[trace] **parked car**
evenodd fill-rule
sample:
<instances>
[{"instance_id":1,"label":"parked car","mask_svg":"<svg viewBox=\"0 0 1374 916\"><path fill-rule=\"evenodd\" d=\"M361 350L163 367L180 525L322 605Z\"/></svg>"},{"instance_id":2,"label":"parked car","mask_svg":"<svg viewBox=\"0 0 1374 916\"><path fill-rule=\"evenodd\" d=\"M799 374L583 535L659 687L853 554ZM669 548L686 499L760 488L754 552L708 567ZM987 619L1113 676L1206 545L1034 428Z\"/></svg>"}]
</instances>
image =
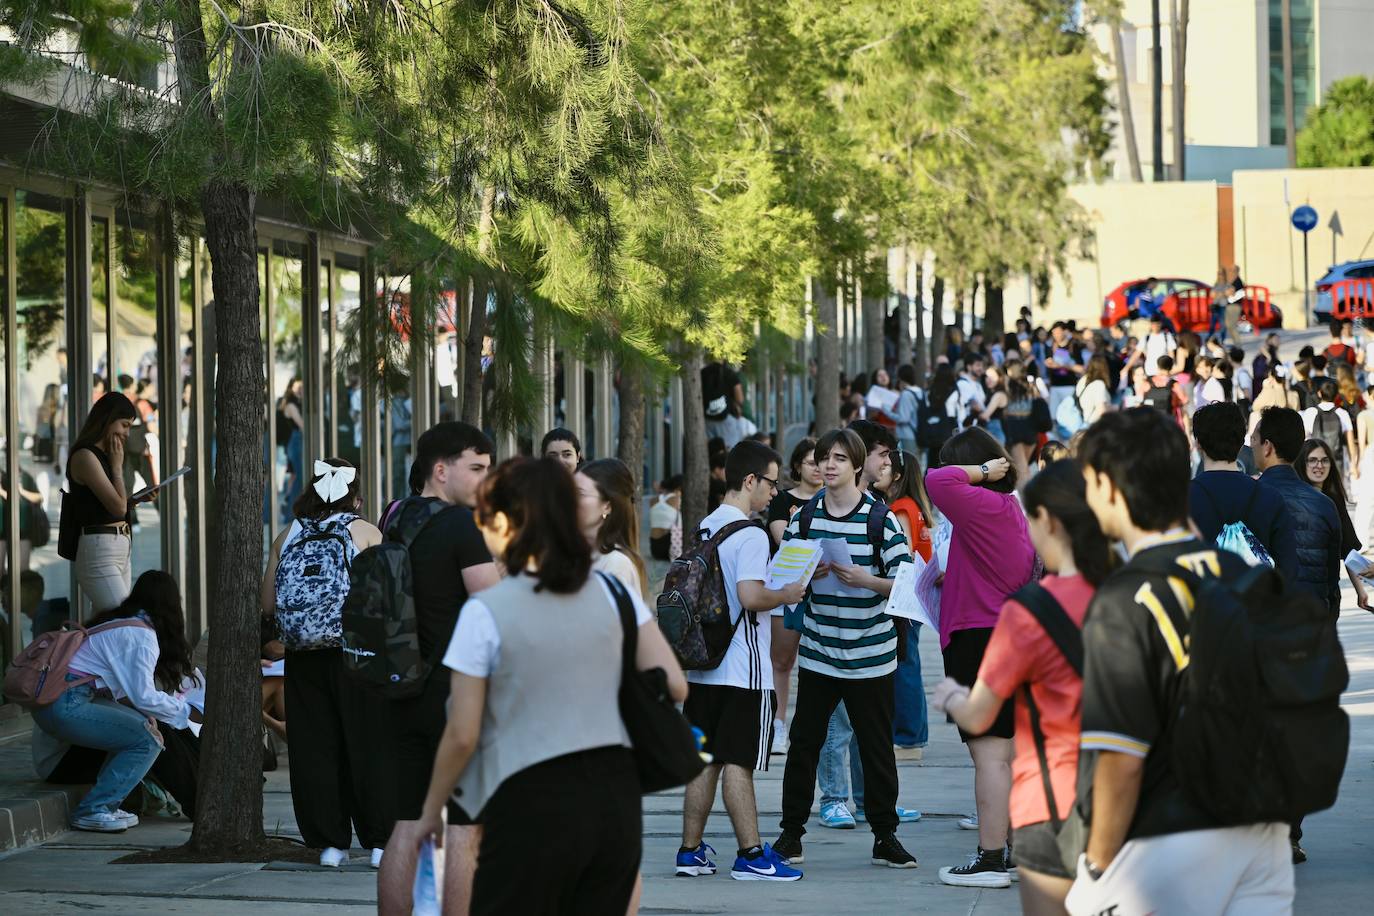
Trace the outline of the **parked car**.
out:
<instances>
[{"instance_id":1,"label":"parked car","mask_svg":"<svg viewBox=\"0 0 1374 916\"><path fill-rule=\"evenodd\" d=\"M1135 280L1120 284L1105 297L1101 322L1102 327L1110 327L1125 321L1149 316L1155 311L1163 313L1176 329L1205 334L1209 326L1210 314L1207 308L1198 306L1210 302L1211 284L1190 278L1165 277ZM1242 302L1242 318L1257 331L1282 327L1282 314L1278 307L1267 302L1266 297L1253 294L1258 288L1249 287L1250 293ZM1146 291L1148 283L1154 306L1141 308L1141 294ZM1185 301L1192 306L1187 316L1181 316Z\"/></svg>"},{"instance_id":2,"label":"parked car","mask_svg":"<svg viewBox=\"0 0 1374 916\"><path fill-rule=\"evenodd\" d=\"M1351 298L1356 305L1363 304L1366 308L1374 305L1374 259L1366 259L1346 262L1330 267L1324 276L1315 283L1316 297L1313 314L1319 323L1329 323L1336 300L1333 295L1333 285L1342 280L1371 280L1368 289L1357 288Z\"/></svg>"}]
</instances>

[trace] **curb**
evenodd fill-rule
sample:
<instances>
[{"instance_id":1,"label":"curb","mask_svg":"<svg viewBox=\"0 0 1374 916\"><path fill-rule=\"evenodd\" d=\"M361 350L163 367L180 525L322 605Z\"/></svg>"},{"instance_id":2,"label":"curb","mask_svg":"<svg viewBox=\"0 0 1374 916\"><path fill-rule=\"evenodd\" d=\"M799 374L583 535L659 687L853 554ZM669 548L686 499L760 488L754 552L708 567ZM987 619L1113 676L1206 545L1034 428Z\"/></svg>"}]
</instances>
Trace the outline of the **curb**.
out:
<instances>
[{"instance_id":1,"label":"curb","mask_svg":"<svg viewBox=\"0 0 1374 916\"><path fill-rule=\"evenodd\" d=\"M35 782L31 790L18 787L18 791L12 790L0 799L0 855L43 843L68 830L70 812L86 790L86 786L66 788L43 786Z\"/></svg>"}]
</instances>

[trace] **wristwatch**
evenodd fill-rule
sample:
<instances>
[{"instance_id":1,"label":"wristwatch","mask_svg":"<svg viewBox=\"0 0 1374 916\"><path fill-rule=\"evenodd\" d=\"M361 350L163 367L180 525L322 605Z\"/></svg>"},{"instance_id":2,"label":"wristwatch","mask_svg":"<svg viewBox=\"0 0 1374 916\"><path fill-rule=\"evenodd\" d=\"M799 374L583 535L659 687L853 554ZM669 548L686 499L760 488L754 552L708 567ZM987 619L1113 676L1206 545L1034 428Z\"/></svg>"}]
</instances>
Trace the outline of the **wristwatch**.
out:
<instances>
[{"instance_id":1,"label":"wristwatch","mask_svg":"<svg viewBox=\"0 0 1374 916\"><path fill-rule=\"evenodd\" d=\"M980 470L983 476L983 480L987 480L990 476L988 466L986 463L980 464Z\"/></svg>"}]
</instances>

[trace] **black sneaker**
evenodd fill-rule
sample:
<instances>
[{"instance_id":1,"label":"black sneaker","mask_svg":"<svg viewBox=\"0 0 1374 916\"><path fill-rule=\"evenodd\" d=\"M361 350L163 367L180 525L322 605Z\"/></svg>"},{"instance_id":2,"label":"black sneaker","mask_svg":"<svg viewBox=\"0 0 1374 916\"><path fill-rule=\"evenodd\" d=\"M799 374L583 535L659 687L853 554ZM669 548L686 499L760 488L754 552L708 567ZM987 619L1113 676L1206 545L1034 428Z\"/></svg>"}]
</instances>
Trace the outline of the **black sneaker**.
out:
<instances>
[{"instance_id":1,"label":"black sneaker","mask_svg":"<svg viewBox=\"0 0 1374 916\"><path fill-rule=\"evenodd\" d=\"M893 833L885 836L875 837L872 853L871 864L894 868L918 868L918 861L902 845Z\"/></svg>"},{"instance_id":2,"label":"black sneaker","mask_svg":"<svg viewBox=\"0 0 1374 916\"><path fill-rule=\"evenodd\" d=\"M1019 870L1013 856L1012 846L1008 845L1005 851L1005 861L1007 870L1011 881L1016 882L1020 881Z\"/></svg>"},{"instance_id":3,"label":"black sneaker","mask_svg":"<svg viewBox=\"0 0 1374 916\"><path fill-rule=\"evenodd\" d=\"M773 851L789 865L796 865L804 862L803 848L800 838L784 831L772 845Z\"/></svg>"},{"instance_id":4,"label":"black sneaker","mask_svg":"<svg viewBox=\"0 0 1374 916\"><path fill-rule=\"evenodd\" d=\"M1292 840L1291 844L1292 854L1292 863L1295 865L1305 863L1308 859L1307 854L1298 842Z\"/></svg>"},{"instance_id":5,"label":"black sneaker","mask_svg":"<svg viewBox=\"0 0 1374 916\"><path fill-rule=\"evenodd\" d=\"M940 868L939 875L940 881L951 886L996 888L1005 888L1010 886L1011 878L1007 868L1005 850L986 850L979 847L976 853L971 855L967 864L960 866Z\"/></svg>"}]
</instances>

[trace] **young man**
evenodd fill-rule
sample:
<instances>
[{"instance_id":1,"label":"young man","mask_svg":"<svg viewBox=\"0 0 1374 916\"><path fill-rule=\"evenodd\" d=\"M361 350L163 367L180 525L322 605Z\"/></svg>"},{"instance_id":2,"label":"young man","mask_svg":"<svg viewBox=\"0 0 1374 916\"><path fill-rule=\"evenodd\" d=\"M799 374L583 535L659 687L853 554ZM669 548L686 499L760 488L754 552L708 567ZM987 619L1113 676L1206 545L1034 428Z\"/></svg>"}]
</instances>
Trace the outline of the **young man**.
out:
<instances>
[{"instance_id":1,"label":"young man","mask_svg":"<svg viewBox=\"0 0 1374 916\"><path fill-rule=\"evenodd\" d=\"M1231 403L1217 403L1200 408L1192 417L1193 435L1203 459L1203 470L1191 481L1189 493L1191 516L1205 543L1215 543L1224 526L1238 522L1244 523L1273 559L1277 570L1290 580L1297 572L1297 553L1293 524L1281 498L1242 471L1237 461L1245 443L1246 421L1238 405Z\"/></svg>"},{"instance_id":2,"label":"young man","mask_svg":"<svg viewBox=\"0 0 1374 916\"><path fill-rule=\"evenodd\" d=\"M1359 360L1357 348L1343 340L1343 323L1338 319L1333 319L1329 326L1330 340L1322 355L1332 362L1344 360L1348 364L1353 367L1357 365Z\"/></svg>"},{"instance_id":3,"label":"young man","mask_svg":"<svg viewBox=\"0 0 1374 916\"><path fill-rule=\"evenodd\" d=\"M894 674L897 662L897 634L892 619L882 611L897 566L910 560L906 540L894 516L887 515L880 563L868 534L868 516L876 501L859 488L867 453L858 434L848 429L831 431L820 439L815 452L826 487L804 539L811 541L837 540L848 550L850 564L821 564L800 610L802 621L797 695L784 778L782 832L773 849L793 864L801 864L803 853L801 841L814 796L818 762L830 719L840 701L845 703L857 738L866 783L867 813L875 838L871 862L898 868L915 868L917 863L896 838L897 770L893 747ZM784 542L802 538L799 511L785 530Z\"/></svg>"},{"instance_id":4,"label":"young man","mask_svg":"<svg viewBox=\"0 0 1374 916\"><path fill-rule=\"evenodd\" d=\"M1086 499L1106 535L1122 542L1131 559L1101 586L1090 606L1083 634L1085 660L1078 806L1087 820L1089 838L1065 906L1073 916L1112 913L1277 913L1290 911L1295 890L1284 823L1222 827L1198 806L1172 766L1172 728L1188 658L1188 637L1194 597L1173 569L1185 569L1202 578L1239 576L1247 567L1239 557L1198 541L1188 531L1189 448L1182 431L1156 410L1134 409L1106 415L1088 430L1078 450L1086 481Z\"/></svg>"},{"instance_id":5,"label":"young man","mask_svg":"<svg viewBox=\"0 0 1374 916\"><path fill-rule=\"evenodd\" d=\"M1157 314L1150 319L1150 329L1137 351L1148 373L1154 373L1160 358L1166 356L1173 358L1178 346L1176 336L1166 329L1163 316Z\"/></svg>"},{"instance_id":6,"label":"young man","mask_svg":"<svg viewBox=\"0 0 1374 916\"><path fill-rule=\"evenodd\" d=\"M379 911L384 914L410 912L417 846L412 833L420 816L438 745L446 724L450 679L440 660L448 646L461 609L469 596L498 583L500 576L471 515L479 488L492 463L493 444L485 434L468 424L452 421L437 424L419 438L409 480L416 495L394 508L393 515L405 510L410 501L441 503L446 507L433 516L412 542L410 552L420 651L434 666L421 694L412 698L391 701L390 734L378 743L378 751L392 755L396 781L397 825L385 851L379 883ZM469 814L451 802L444 845L446 849L445 891L465 913L471 889L480 834Z\"/></svg>"},{"instance_id":7,"label":"young man","mask_svg":"<svg viewBox=\"0 0 1374 916\"><path fill-rule=\"evenodd\" d=\"M1305 439L1303 420L1297 412L1289 408L1270 407L1264 410L1251 438L1251 444L1258 468L1261 472L1260 483L1283 500L1294 531L1297 557L1296 572L1285 579L1290 587L1310 592L1327 604L1333 615L1340 613L1341 528L1338 513L1330 499L1300 478L1292 466Z\"/></svg>"},{"instance_id":8,"label":"young man","mask_svg":"<svg viewBox=\"0 0 1374 916\"><path fill-rule=\"evenodd\" d=\"M764 529L751 524L727 536L717 550L735 631L719 667L686 673L691 687L683 714L706 735L706 748L714 761L687 786L684 798L682 844L676 859L677 876L711 875L717 871L701 838L716 795L717 782L723 782L724 802L739 844L731 876L740 880L795 881L803 872L789 866L770 846L760 844L752 771L767 771L777 699L773 691L769 610L783 604L798 604L806 592L798 582L779 590L765 588L770 542ZM727 491L719 507L699 525L709 537L766 509L776 492L781 458L768 446L747 439L730 450L726 465Z\"/></svg>"},{"instance_id":9,"label":"young man","mask_svg":"<svg viewBox=\"0 0 1374 916\"><path fill-rule=\"evenodd\" d=\"M1051 417L1056 417L1060 404L1072 396L1076 385L1085 368L1081 359L1080 346L1073 338L1068 326L1063 322L1056 322L1051 329L1051 341L1044 361L1050 393L1049 404Z\"/></svg>"},{"instance_id":10,"label":"young man","mask_svg":"<svg viewBox=\"0 0 1374 916\"><path fill-rule=\"evenodd\" d=\"M1186 398L1172 376L1175 361L1171 355L1160 356L1150 376L1150 388L1144 395L1143 406L1148 406L1170 417L1181 426L1186 425L1186 414L1184 408L1186 404Z\"/></svg>"},{"instance_id":11,"label":"young man","mask_svg":"<svg viewBox=\"0 0 1374 916\"><path fill-rule=\"evenodd\" d=\"M963 370L956 380L956 389L958 393L958 413L957 417L959 428L969 425L970 417L975 418L981 413L987 400L987 390L984 383L987 364L986 357L980 353L971 352L965 357Z\"/></svg>"}]
</instances>

